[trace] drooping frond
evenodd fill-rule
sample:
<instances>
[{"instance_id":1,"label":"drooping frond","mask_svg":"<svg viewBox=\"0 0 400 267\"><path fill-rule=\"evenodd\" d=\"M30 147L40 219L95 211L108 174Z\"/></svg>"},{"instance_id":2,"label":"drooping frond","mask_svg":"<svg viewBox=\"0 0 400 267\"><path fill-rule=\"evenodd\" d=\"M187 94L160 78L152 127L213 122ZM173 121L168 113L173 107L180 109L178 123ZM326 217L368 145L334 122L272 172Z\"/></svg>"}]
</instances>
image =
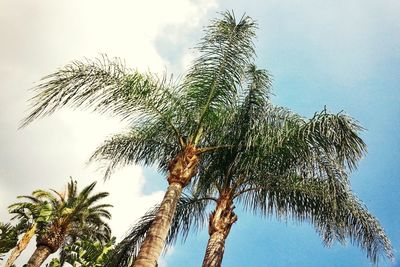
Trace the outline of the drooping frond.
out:
<instances>
[{"instance_id":1,"label":"drooping frond","mask_svg":"<svg viewBox=\"0 0 400 267\"><path fill-rule=\"evenodd\" d=\"M328 178L347 178L347 175L337 175L330 170L341 170L347 168L352 170L365 152L365 144L359 136L359 132L362 128L349 117L342 114L330 114L325 111L309 120L306 120L297 115L285 110L268 106L265 113L264 121L261 121L255 135L243 139L248 142L247 151L242 151L238 160L236 173L240 173L247 176L246 172L251 173L255 166L263 168L264 172L282 175L295 169L305 177L309 176L313 177Z\"/></svg>"},{"instance_id":2,"label":"drooping frond","mask_svg":"<svg viewBox=\"0 0 400 267\"><path fill-rule=\"evenodd\" d=\"M354 169L366 150L365 144L360 137L359 134L362 129L353 119L343 114L331 114L326 112L326 110L316 114L312 119L308 120L295 115L296 114L284 113L275 109L270 110L273 114L276 110L278 116L268 115L268 119L265 123L261 132L265 137L259 137L260 148L264 150L262 153L269 156L273 160L271 166L277 167L277 163L285 163L283 169L290 168L293 164L302 165L308 165L309 170L313 168L319 158L325 158L325 161L332 161L341 166L347 166L350 170ZM266 161L267 163L272 161Z\"/></svg>"},{"instance_id":3,"label":"drooping frond","mask_svg":"<svg viewBox=\"0 0 400 267\"><path fill-rule=\"evenodd\" d=\"M315 114L313 118L309 120L306 124L299 128L297 134L303 139L322 150L333 159L334 159L339 163L347 166L350 170L355 168L359 161L366 151L366 145L360 137L359 132L364 129L352 118L342 113L334 114L329 114L325 109L321 112Z\"/></svg>"},{"instance_id":4,"label":"drooping frond","mask_svg":"<svg viewBox=\"0 0 400 267\"><path fill-rule=\"evenodd\" d=\"M261 211L261 214L268 215L274 214L281 219L292 219L299 222L307 221L313 224L324 239L325 244L329 245L336 240L342 243L348 239L354 244L359 246L367 252L367 256L373 263L377 263L380 255L385 254L389 259L393 258L393 254L391 244L379 223L356 198L346 185L339 188L335 188L334 192L328 180L315 178L304 179L296 175L292 175L287 177L275 177L271 176L264 180L253 183L253 185L248 185L237 193L236 197L245 204L245 207L255 211Z\"/></svg>"},{"instance_id":5,"label":"drooping frond","mask_svg":"<svg viewBox=\"0 0 400 267\"><path fill-rule=\"evenodd\" d=\"M349 196L348 198L338 204L338 214L336 218L335 225L339 225L343 227L344 235L350 239L351 243L357 245L367 252L368 258L374 263L378 263L379 258L384 255L391 260L394 260L393 249L391 243L379 222L374 216L370 214L364 205L355 197Z\"/></svg>"},{"instance_id":6,"label":"drooping frond","mask_svg":"<svg viewBox=\"0 0 400 267\"><path fill-rule=\"evenodd\" d=\"M39 193L40 197L34 196L34 193L38 193L38 191L34 191L32 196L20 196L17 198L29 200L28 201L15 203L11 204L8 208L9 213L13 214L12 220L17 220L25 225L25 228L29 228L35 222L39 223L39 228L52 217L52 215L55 209L53 208L55 204L51 201L55 199L54 198L50 200Z\"/></svg>"},{"instance_id":7,"label":"drooping frond","mask_svg":"<svg viewBox=\"0 0 400 267\"><path fill-rule=\"evenodd\" d=\"M151 116L160 118L169 124L172 130L176 130L172 124L171 119L183 107L180 103L179 92L165 76L160 78L155 75L148 73L144 74L126 68L124 64L118 59L111 60L104 56L100 59L81 61L76 61L60 69L56 72L43 78L42 83L35 88L36 95L30 100L32 104L32 111L22 122L21 127L25 126L37 118L49 115L58 109L66 106L84 108L89 108L103 113L107 112L118 116L122 119L132 119L136 116Z\"/></svg>"},{"instance_id":8,"label":"drooping frond","mask_svg":"<svg viewBox=\"0 0 400 267\"><path fill-rule=\"evenodd\" d=\"M165 170L168 165L168 161L179 152L180 148L178 144L172 141L175 137L171 132L162 127L162 124L154 123L156 124L149 124L134 128L123 134L118 134L105 141L104 144L98 147L91 157L91 161L102 161L106 162L105 178L108 178L111 174L118 166L122 166L139 163L146 165L158 164L161 169Z\"/></svg>"}]
</instances>

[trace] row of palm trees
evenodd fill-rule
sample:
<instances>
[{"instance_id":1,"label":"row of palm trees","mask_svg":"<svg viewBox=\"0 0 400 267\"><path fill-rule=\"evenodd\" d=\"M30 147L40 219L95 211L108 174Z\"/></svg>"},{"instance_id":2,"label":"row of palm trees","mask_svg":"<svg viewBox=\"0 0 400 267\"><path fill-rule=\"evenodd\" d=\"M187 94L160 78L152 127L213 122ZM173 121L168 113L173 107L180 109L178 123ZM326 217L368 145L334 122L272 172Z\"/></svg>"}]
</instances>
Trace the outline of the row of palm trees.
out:
<instances>
[{"instance_id":1,"label":"row of palm trees","mask_svg":"<svg viewBox=\"0 0 400 267\"><path fill-rule=\"evenodd\" d=\"M106 57L92 61L76 61L45 77L36 89L36 95L31 99L32 110L21 125L26 126L35 119L48 115L65 106L91 109L98 112L114 115L130 123L129 129L106 140L93 154L91 161L106 161L105 178L110 177L115 169L129 164L156 165L166 175L169 186L161 203L142 218L127 237L116 247L106 266L155 266L165 245L174 241L179 234L186 236L193 227L197 227L207 220L206 207L215 202L215 209L208 217L210 237L202 266L221 266L225 242L233 225L238 219L234 211L235 204L263 215L272 215L312 223L325 242L342 241L348 238L365 250L373 263L382 253L392 259L392 247L381 226L351 191L348 176L365 153L366 147L359 135L362 128L356 121L343 113L333 114L324 109L309 120L273 104L269 100L271 83L269 73L254 66L254 41L256 24L250 17L244 16L238 21L231 12L225 12L206 29L204 37L197 47L199 55L182 79L177 81L161 76L129 69L117 59L111 60ZM38 239L42 255L57 251L61 232L53 233Z\"/></svg>"}]
</instances>

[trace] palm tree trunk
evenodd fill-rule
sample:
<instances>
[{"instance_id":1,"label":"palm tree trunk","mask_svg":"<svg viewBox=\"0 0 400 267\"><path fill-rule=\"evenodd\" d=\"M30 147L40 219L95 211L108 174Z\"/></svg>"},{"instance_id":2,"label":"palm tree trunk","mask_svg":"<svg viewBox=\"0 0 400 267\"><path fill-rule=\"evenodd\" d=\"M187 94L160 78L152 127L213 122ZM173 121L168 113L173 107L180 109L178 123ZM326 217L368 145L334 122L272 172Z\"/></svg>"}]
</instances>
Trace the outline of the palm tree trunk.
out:
<instances>
[{"instance_id":1,"label":"palm tree trunk","mask_svg":"<svg viewBox=\"0 0 400 267\"><path fill-rule=\"evenodd\" d=\"M169 186L152 225L147 234L145 239L142 244L138 255L135 261L132 266L137 267L152 267L157 266L157 261L162 251L170 226L173 217L176 209L177 202L181 194L183 188L181 184L177 183L173 183L169 185Z\"/></svg>"},{"instance_id":2,"label":"palm tree trunk","mask_svg":"<svg viewBox=\"0 0 400 267\"><path fill-rule=\"evenodd\" d=\"M50 254L52 254L50 248L46 246L38 246L29 260L27 264L27 267L38 267L47 259Z\"/></svg>"},{"instance_id":3,"label":"palm tree trunk","mask_svg":"<svg viewBox=\"0 0 400 267\"><path fill-rule=\"evenodd\" d=\"M214 212L210 215L209 226L209 233L210 237L207 244L206 253L204 257L202 267L220 267L222 263L226 238L229 234L232 225L237 221L237 217L233 211L234 208L232 195L229 193L225 194L221 194L220 198L218 199L216 208Z\"/></svg>"},{"instance_id":4,"label":"palm tree trunk","mask_svg":"<svg viewBox=\"0 0 400 267\"><path fill-rule=\"evenodd\" d=\"M165 242L176 208L177 203L181 195L183 188L189 183L191 179L197 171L198 160L196 148L189 144L189 145L170 162L168 180L169 184L163 200L157 213L155 219L146 235L145 239L141 245L138 255L132 266L137 267L156 267L158 259L164 247Z\"/></svg>"},{"instance_id":5,"label":"palm tree trunk","mask_svg":"<svg viewBox=\"0 0 400 267\"><path fill-rule=\"evenodd\" d=\"M205 257L204 257L202 266L205 267L217 267L221 266L221 265L223 258L225 243L226 237L220 232L216 232L209 236L210 237L207 245Z\"/></svg>"},{"instance_id":6,"label":"palm tree trunk","mask_svg":"<svg viewBox=\"0 0 400 267\"><path fill-rule=\"evenodd\" d=\"M33 223L30 229L27 230L29 231L26 231L22 238L17 245L13 250L10 255L5 265L5 267L11 267L15 261L19 256L22 252L26 248L36 231L36 223Z\"/></svg>"}]
</instances>

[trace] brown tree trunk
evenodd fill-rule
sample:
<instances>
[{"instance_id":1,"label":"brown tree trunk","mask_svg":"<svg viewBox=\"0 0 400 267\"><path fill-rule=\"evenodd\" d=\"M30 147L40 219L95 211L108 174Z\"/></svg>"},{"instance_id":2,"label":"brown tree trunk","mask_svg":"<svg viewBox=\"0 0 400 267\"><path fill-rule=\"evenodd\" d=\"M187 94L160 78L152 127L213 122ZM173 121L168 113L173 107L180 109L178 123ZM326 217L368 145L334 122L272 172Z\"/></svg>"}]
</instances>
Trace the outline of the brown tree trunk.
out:
<instances>
[{"instance_id":1,"label":"brown tree trunk","mask_svg":"<svg viewBox=\"0 0 400 267\"><path fill-rule=\"evenodd\" d=\"M36 249L35 251L27 263L27 267L38 267L46 260L49 255L54 253L60 248L63 243L65 238L67 235L67 229L69 225L66 221L61 222L60 220L57 220L52 223L51 227L47 230L45 234L41 236L36 238Z\"/></svg>"},{"instance_id":2,"label":"brown tree trunk","mask_svg":"<svg viewBox=\"0 0 400 267\"><path fill-rule=\"evenodd\" d=\"M178 154L176 158L172 160L169 166L169 173L168 180L169 184L163 200L157 213L155 219L146 235L145 239L141 245L140 250L136 259L132 266L137 267L156 267L158 259L164 247L166 238L167 237L171 222L175 213L177 203L184 187L188 184L195 173L197 169L198 159L196 155L196 149L188 144L185 150Z\"/></svg>"},{"instance_id":3,"label":"brown tree trunk","mask_svg":"<svg viewBox=\"0 0 400 267\"><path fill-rule=\"evenodd\" d=\"M27 264L27 267L39 267L48 257L52 253L50 248L46 246L38 246L29 260Z\"/></svg>"},{"instance_id":4,"label":"brown tree trunk","mask_svg":"<svg viewBox=\"0 0 400 267\"><path fill-rule=\"evenodd\" d=\"M18 243L11 253L5 265L5 267L11 267L15 261L19 256L22 252L26 248L36 231L36 224L35 222L27 232L26 231L22 238Z\"/></svg>"},{"instance_id":5,"label":"brown tree trunk","mask_svg":"<svg viewBox=\"0 0 400 267\"><path fill-rule=\"evenodd\" d=\"M223 258L225 243L226 238L223 233L219 232L214 232L210 237L207 245L205 257L204 257L202 266L205 267L217 267L221 266L221 265Z\"/></svg>"},{"instance_id":6,"label":"brown tree trunk","mask_svg":"<svg viewBox=\"0 0 400 267\"><path fill-rule=\"evenodd\" d=\"M209 226L209 233L210 237L206 249L206 253L204 257L202 267L220 267L222 263L225 245L225 241L230 231L232 225L237 221L237 217L233 211L234 207L231 193L223 193L218 200L216 208L214 212L210 215Z\"/></svg>"},{"instance_id":7,"label":"brown tree trunk","mask_svg":"<svg viewBox=\"0 0 400 267\"><path fill-rule=\"evenodd\" d=\"M155 219L141 246L139 253L135 261L133 266L138 267L153 267L157 265L157 261L163 249L164 245L170 226L173 217L175 212L177 202L182 191L182 185L178 183L171 183L168 188Z\"/></svg>"}]
</instances>

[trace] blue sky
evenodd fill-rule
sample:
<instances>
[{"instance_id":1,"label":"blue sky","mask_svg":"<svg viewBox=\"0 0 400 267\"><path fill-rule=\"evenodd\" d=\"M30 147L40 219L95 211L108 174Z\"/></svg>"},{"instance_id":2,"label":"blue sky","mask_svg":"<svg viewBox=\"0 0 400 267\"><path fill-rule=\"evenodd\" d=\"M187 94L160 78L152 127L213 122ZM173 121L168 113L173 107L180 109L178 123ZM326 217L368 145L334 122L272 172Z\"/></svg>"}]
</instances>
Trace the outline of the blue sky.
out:
<instances>
[{"instance_id":1,"label":"blue sky","mask_svg":"<svg viewBox=\"0 0 400 267\"><path fill-rule=\"evenodd\" d=\"M118 121L78 111L63 111L32 125L22 131L17 131L17 126L27 107L26 101L31 95L27 90L43 76L72 60L95 57L102 53L124 58L129 66L145 70L170 71L180 75L192 57L190 51L202 35L201 28L207 25L209 19L217 17L219 11L233 10L238 17L245 13L258 22L256 46L258 67L267 69L273 75L273 102L308 117L325 106L333 112L344 111L355 118L366 128L363 137L368 146L368 153L351 179L353 190L382 224L393 244L396 256L400 257L400 183L399 179L400 83L400 2L395 0L301 1L247 1L181 0L160 2L154 1L116 1L112 3L92 1L61 1L57 4L50 0L33 3L2 0L0 7L0 102L0 220L7 220L6 206L14 201L16 195L27 194L37 188L62 188L70 174L83 184L100 179L102 174L84 166L92 150L107 136L124 128ZM351 244L343 246L336 244L329 248L324 247L320 238L309 225L289 222L278 222L272 218L259 218L238 208L239 221L233 226L227 242L223 266L253 266L356 267L371 266L364 252ZM130 167L119 172L107 183L99 185L102 190L109 190L114 207L112 227L119 238L128 226L149 207L160 200L166 184L162 176L149 169ZM177 243L162 260L161 266L200 266L207 240L207 229L188 237L186 244ZM387 261L380 261L379 266L398 266ZM22 255L21 263L30 255Z\"/></svg>"},{"instance_id":2,"label":"blue sky","mask_svg":"<svg viewBox=\"0 0 400 267\"><path fill-rule=\"evenodd\" d=\"M400 94L400 34L399 3L391 1L253 1L232 3L225 0L220 6L220 10L229 9L241 16L244 12L258 21L259 28L257 32L256 50L258 55L257 63L259 67L268 69L274 78L273 89L273 102L289 108L298 113L310 117L315 112L323 109L324 105L333 112L344 111L355 118L367 129L362 135L368 146L368 154L361 162L359 168L351 177L352 188L356 194L380 221L392 241L397 257L400 246L400 214L400 190L399 172ZM344 246L336 244L329 248L324 247L321 240L310 225L287 222L279 222L272 218L258 218L252 214L239 211L239 219L232 229L228 239L224 259L224 266L302 266L335 267L371 266L364 253L355 246L349 243ZM168 261L171 266L184 266L190 262L200 263L208 235L204 231L188 239L184 246L176 246ZM381 260L378 266L398 266L388 261Z\"/></svg>"}]
</instances>

